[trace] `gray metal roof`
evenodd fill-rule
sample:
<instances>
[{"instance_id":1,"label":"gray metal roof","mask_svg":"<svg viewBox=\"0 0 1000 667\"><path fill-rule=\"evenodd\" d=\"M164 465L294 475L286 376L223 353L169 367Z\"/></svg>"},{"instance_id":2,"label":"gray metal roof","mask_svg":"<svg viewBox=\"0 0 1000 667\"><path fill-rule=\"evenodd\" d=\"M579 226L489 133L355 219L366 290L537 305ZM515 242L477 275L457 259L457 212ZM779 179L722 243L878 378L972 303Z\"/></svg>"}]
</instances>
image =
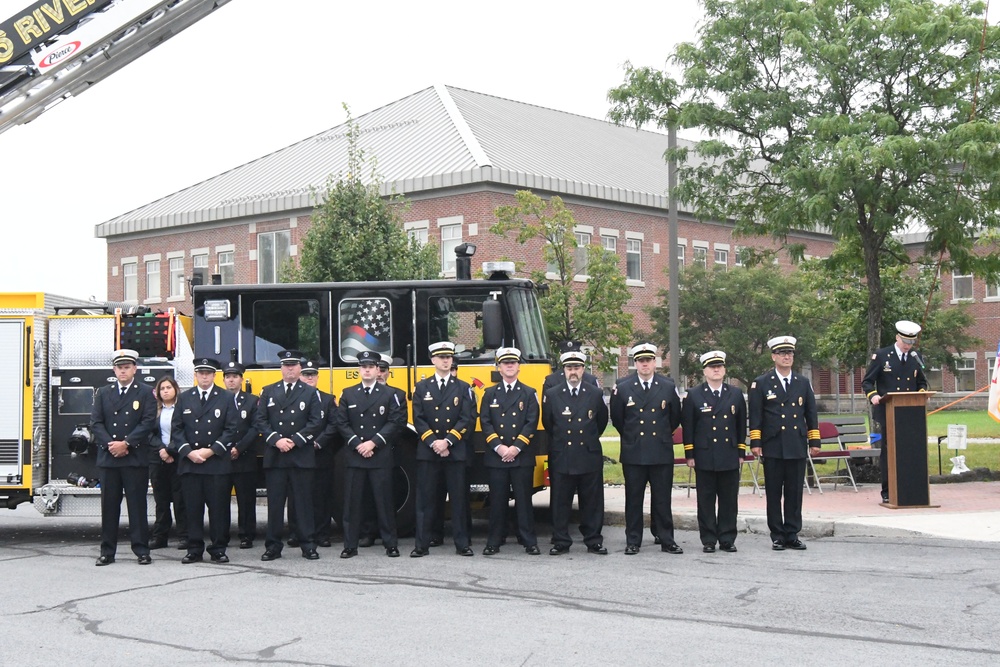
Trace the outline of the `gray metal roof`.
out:
<instances>
[{"instance_id":1,"label":"gray metal roof","mask_svg":"<svg viewBox=\"0 0 1000 667\"><path fill-rule=\"evenodd\" d=\"M493 182L523 188L666 209L666 134L615 126L608 122L451 87L433 86L356 118L361 133L359 144L368 156L375 156L385 193L412 194L464 184ZM312 187L321 191L328 177L347 171L347 124L342 124L97 225L96 237L106 237L263 214L277 214L313 208Z\"/></svg>"}]
</instances>

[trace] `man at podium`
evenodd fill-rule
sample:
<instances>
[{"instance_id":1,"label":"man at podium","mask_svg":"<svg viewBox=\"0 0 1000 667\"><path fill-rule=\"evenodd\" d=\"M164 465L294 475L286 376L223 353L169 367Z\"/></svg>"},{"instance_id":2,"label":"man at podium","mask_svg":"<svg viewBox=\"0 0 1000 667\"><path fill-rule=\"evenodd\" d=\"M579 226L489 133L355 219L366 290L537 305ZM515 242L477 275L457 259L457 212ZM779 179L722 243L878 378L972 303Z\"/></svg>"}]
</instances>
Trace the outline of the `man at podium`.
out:
<instances>
[{"instance_id":1,"label":"man at podium","mask_svg":"<svg viewBox=\"0 0 1000 667\"><path fill-rule=\"evenodd\" d=\"M894 344L877 350L873 355L862 383L862 388L872 405L872 416L882 436L882 453L880 457L881 487L881 502L889 502L888 458L886 452L886 416L885 407L882 403L882 397L888 392L907 392L926 391L928 384L923 371L923 364L913 347L922 328L914 322L903 320L896 322L896 340Z\"/></svg>"}]
</instances>

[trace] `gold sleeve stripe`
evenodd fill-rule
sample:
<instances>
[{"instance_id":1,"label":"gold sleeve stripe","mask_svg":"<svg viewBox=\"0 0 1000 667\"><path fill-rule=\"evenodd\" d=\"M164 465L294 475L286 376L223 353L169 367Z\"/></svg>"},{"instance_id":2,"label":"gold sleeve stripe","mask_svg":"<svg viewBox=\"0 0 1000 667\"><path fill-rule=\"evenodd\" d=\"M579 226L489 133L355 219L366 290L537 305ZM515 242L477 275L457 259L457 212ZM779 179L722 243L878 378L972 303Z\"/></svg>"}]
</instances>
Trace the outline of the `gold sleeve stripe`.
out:
<instances>
[{"instance_id":1,"label":"gold sleeve stripe","mask_svg":"<svg viewBox=\"0 0 1000 667\"><path fill-rule=\"evenodd\" d=\"M866 397L870 399L871 397L872 396L877 393L877 390L872 390L866 394Z\"/></svg>"},{"instance_id":2,"label":"gold sleeve stripe","mask_svg":"<svg viewBox=\"0 0 1000 667\"><path fill-rule=\"evenodd\" d=\"M684 450L687 451L691 451L694 449L694 445L692 444L685 444L684 446Z\"/></svg>"},{"instance_id":3,"label":"gold sleeve stripe","mask_svg":"<svg viewBox=\"0 0 1000 667\"><path fill-rule=\"evenodd\" d=\"M454 429L451 429L448 433L453 435L459 440L463 439L462 438L462 433Z\"/></svg>"},{"instance_id":4,"label":"gold sleeve stripe","mask_svg":"<svg viewBox=\"0 0 1000 667\"><path fill-rule=\"evenodd\" d=\"M820 440L820 431L817 429L812 429L807 432L807 440Z\"/></svg>"},{"instance_id":5,"label":"gold sleeve stripe","mask_svg":"<svg viewBox=\"0 0 1000 667\"><path fill-rule=\"evenodd\" d=\"M526 444L530 444L530 440L525 435L521 434L517 435L517 440L523 441Z\"/></svg>"},{"instance_id":6,"label":"gold sleeve stripe","mask_svg":"<svg viewBox=\"0 0 1000 667\"><path fill-rule=\"evenodd\" d=\"M498 434L494 433L493 433L486 437L486 442L491 442L492 440L499 439L499 438Z\"/></svg>"},{"instance_id":7,"label":"gold sleeve stripe","mask_svg":"<svg viewBox=\"0 0 1000 667\"><path fill-rule=\"evenodd\" d=\"M429 437L433 436L433 431L429 429L421 435L421 439L423 440Z\"/></svg>"},{"instance_id":8,"label":"gold sleeve stripe","mask_svg":"<svg viewBox=\"0 0 1000 667\"><path fill-rule=\"evenodd\" d=\"M749 435L751 440L760 440L761 438L761 430L750 430Z\"/></svg>"}]
</instances>

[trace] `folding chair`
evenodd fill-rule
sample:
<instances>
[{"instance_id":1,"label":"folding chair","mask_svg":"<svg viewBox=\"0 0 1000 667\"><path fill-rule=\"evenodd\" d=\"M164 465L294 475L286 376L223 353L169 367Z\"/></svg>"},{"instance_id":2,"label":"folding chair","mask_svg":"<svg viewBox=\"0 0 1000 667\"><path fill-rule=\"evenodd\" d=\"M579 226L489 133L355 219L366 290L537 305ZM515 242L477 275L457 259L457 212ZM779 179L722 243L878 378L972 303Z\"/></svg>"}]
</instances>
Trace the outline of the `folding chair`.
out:
<instances>
[{"instance_id":1,"label":"folding chair","mask_svg":"<svg viewBox=\"0 0 1000 667\"><path fill-rule=\"evenodd\" d=\"M754 493L758 495L762 495L761 487L759 483L758 474L758 468L760 467L760 463L753 453L748 450L745 455L741 457L740 472L741 484L742 482L742 475L743 465L747 466L751 474L752 482L754 489Z\"/></svg>"},{"instance_id":2,"label":"folding chair","mask_svg":"<svg viewBox=\"0 0 1000 667\"><path fill-rule=\"evenodd\" d=\"M690 497L691 488L694 486L693 481L694 468L688 467L686 456L674 457L674 466L677 467L683 466L688 469L689 474L687 490L687 496ZM683 446L684 442L683 437L682 428L678 427L673 434L673 444Z\"/></svg>"},{"instance_id":3,"label":"folding chair","mask_svg":"<svg viewBox=\"0 0 1000 667\"><path fill-rule=\"evenodd\" d=\"M851 453L841 438L837 426L829 422L819 422L821 444L837 444L837 450L820 451L817 455L808 454L808 460L819 491L822 495L822 480L833 481L835 491L841 480L849 480L854 490L858 492L851 468L848 462L851 457ZM836 460L836 469L833 474L820 476L816 469L815 460L830 460ZM844 460L844 471L841 472L841 460Z\"/></svg>"}]
</instances>

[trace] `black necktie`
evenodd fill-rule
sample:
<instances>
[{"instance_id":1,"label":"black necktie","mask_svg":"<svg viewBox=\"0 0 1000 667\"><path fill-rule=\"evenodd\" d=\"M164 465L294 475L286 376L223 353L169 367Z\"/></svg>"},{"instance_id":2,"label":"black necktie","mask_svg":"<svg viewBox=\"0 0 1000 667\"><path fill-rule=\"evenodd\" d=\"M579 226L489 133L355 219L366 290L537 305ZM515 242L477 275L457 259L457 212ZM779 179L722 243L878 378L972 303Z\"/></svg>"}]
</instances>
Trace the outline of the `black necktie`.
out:
<instances>
[{"instance_id":1,"label":"black necktie","mask_svg":"<svg viewBox=\"0 0 1000 667\"><path fill-rule=\"evenodd\" d=\"M509 394L512 388L511 385L507 384L506 386L505 384L505 392Z\"/></svg>"},{"instance_id":2,"label":"black necktie","mask_svg":"<svg viewBox=\"0 0 1000 667\"><path fill-rule=\"evenodd\" d=\"M443 392L446 386L446 381L439 379L439 389L442 393Z\"/></svg>"},{"instance_id":3,"label":"black necktie","mask_svg":"<svg viewBox=\"0 0 1000 667\"><path fill-rule=\"evenodd\" d=\"M649 389L649 383L648 381L644 381L643 383L643 387L644 391L648 391Z\"/></svg>"},{"instance_id":4,"label":"black necktie","mask_svg":"<svg viewBox=\"0 0 1000 667\"><path fill-rule=\"evenodd\" d=\"M120 387L120 396L124 396L127 390L127 387L121 386Z\"/></svg>"},{"instance_id":5,"label":"black necktie","mask_svg":"<svg viewBox=\"0 0 1000 667\"><path fill-rule=\"evenodd\" d=\"M574 387L571 391L572 395L574 398L578 396L578 389Z\"/></svg>"},{"instance_id":6,"label":"black necktie","mask_svg":"<svg viewBox=\"0 0 1000 667\"><path fill-rule=\"evenodd\" d=\"M713 392L714 396L716 399L720 398L720 390L714 390Z\"/></svg>"},{"instance_id":7,"label":"black necktie","mask_svg":"<svg viewBox=\"0 0 1000 667\"><path fill-rule=\"evenodd\" d=\"M784 389L787 394L789 390L789 378L783 378Z\"/></svg>"},{"instance_id":8,"label":"black necktie","mask_svg":"<svg viewBox=\"0 0 1000 667\"><path fill-rule=\"evenodd\" d=\"M203 406L206 404L207 400L207 391L202 390L201 393L200 401Z\"/></svg>"},{"instance_id":9,"label":"black necktie","mask_svg":"<svg viewBox=\"0 0 1000 667\"><path fill-rule=\"evenodd\" d=\"M364 390L366 395L370 395L371 391L371 387L365 387Z\"/></svg>"}]
</instances>

